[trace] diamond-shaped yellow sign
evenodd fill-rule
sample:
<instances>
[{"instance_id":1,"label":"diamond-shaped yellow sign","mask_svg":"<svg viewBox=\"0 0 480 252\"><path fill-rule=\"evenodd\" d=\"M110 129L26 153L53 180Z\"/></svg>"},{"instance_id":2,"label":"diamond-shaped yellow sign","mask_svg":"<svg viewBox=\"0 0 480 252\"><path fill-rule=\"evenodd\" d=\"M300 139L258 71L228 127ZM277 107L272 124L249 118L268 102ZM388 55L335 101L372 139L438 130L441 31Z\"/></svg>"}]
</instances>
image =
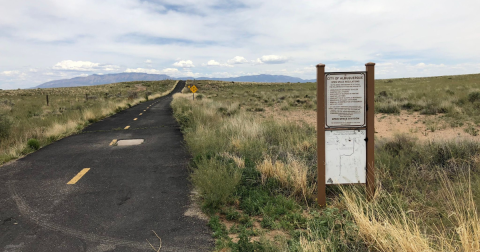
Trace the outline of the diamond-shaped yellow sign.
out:
<instances>
[{"instance_id":1,"label":"diamond-shaped yellow sign","mask_svg":"<svg viewBox=\"0 0 480 252\"><path fill-rule=\"evenodd\" d=\"M198 89L196 89L198 88L194 85L190 87L190 89L192 93L196 93Z\"/></svg>"}]
</instances>

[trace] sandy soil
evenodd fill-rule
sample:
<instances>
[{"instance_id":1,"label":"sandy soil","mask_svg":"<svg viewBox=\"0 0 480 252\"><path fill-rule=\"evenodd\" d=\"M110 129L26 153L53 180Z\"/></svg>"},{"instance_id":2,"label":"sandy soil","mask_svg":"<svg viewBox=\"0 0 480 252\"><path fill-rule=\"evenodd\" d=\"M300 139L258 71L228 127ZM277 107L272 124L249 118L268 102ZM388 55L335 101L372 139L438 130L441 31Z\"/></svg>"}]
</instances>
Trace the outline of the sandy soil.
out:
<instances>
[{"instance_id":1,"label":"sandy soil","mask_svg":"<svg viewBox=\"0 0 480 252\"><path fill-rule=\"evenodd\" d=\"M438 116L428 115L421 115L418 113L409 114L403 110L400 115L384 114L375 114L375 135L379 138L391 138L396 134L404 133L417 138L420 140L452 140L456 139L461 140L466 139L480 141L480 136L472 136L464 131L465 126L461 127L452 128L444 123ZM316 111L308 110L295 110L283 111L276 107L267 107L264 112L258 112L258 114L266 118L271 117L278 119L293 121L300 123L305 122L312 126L316 126ZM432 131L432 125L435 129Z\"/></svg>"},{"instance_id":2,"label":"sandy soil","mask_svg":"<svg viewBox=\"0 0 480 252\"><path fill-rule=\"evenodd\" d=\"M146 87L141 84L137 84L134 86L138 89L135 91L139 92L137 91L143 91L147 89Z\"/></svg>"},{"instance_id":3,"label":"sandy soil","mask_svg":"<svg viewBox=\"0 0 480 252\"><path fill-rule=\"evenodd\" d=\"M250 237L250 242L259 241L260 241L261 237L263 237L267 239L267 240L274 241L276 237L281 236L287 238L285 239L290 239L291 237L286 231L280 230L271 230L262 228L261 225L262 217L252 217L253 221L253 229L259 231L259 236ZM224 215L219 215L220 219L225 226L226 226L227 230L229 230L235 225L239 225L236 222L227 220ZM239 233L235 233L237 234L228 234L228 235L232 240L236 244L239 240Z\"/></svg>"}]
</instances>

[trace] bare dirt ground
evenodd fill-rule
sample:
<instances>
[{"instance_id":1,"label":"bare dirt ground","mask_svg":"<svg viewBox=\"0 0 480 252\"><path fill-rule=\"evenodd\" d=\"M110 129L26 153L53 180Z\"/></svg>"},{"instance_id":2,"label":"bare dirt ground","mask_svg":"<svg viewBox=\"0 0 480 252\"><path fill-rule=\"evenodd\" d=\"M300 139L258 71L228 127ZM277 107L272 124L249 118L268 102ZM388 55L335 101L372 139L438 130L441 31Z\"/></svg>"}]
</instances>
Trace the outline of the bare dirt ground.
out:
<instances>
[{"instance_id":1,"label":"bare dirt ground","mask_svg":"<svg viewBox=\"0 0 480 252\"><path fill-rule=\"evenodd\" d=\"M139 92L137 91L143 91L147 89L146 87L141 84L137 84L134 86L138 89L135 91Z\"/></svg>"},{"instance_id":2,"label":"bare dirt ground","mask_svg":"<svg viewBox=\"0 0 480 252\"><path fill-rule=\"evenodd\" d=\"M473 136L465 132L464 130L467 126L453 128L443 122L443 121L439 116L429 115L421 115L418 113L409 113L402 111L399 115L387 114L375 114L375 133L376 137L386 139L392 138L396 134L407 134L415 137L421 140L471 140L480 141L480 136ZM306 122L308 125L316 126L316 111L304 109L283 111L278 107L268 107L262 112L258 112L259 115L265 118L270 118L293 121L300 123Z\"/></svg>"},{"instance_id":3,"label":"bare dirt ground","mask_svg":"<svg viewBox=\"0 0 480 252\"><path fill-rule=\"evenodd\" d=\"M253 228L258 234L258 235L250 238L250 242L259 241L262 237L266 239L266 240L273 241L278 238L281 237L288 240L292 237L285 231L281 230L271 230L262 228L260 223L264 220L260 217L254 217L253 220ZM237 224L236 222L227 220L225 216L220 216L220 219L225 226L226 226L227 230L229 230ZM238 243L239 239L239 233L232 233L228 235L232 240L234 243Z\"/></svg>"}]
</instances>

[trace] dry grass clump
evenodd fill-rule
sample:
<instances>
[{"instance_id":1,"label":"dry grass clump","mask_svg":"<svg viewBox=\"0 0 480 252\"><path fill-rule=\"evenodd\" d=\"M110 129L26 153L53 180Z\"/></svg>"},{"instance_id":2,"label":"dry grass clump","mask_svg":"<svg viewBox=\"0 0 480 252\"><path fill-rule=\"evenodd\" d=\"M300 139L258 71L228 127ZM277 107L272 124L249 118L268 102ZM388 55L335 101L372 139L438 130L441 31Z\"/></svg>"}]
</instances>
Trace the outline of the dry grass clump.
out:
<instances>
[{"instance_id":1,"label":"dry grass clump","mask_svg":"<svg viewBox=\"0 0 480 252\"><path fill-rule=\"evenodd\" d=\"M359 190L342 188L342 198L345 205L358 227L358 233L370 248L379 251L461 251L468 252L480 250L480 221L478 217L478 210L475 203L470 180L467 176L460 174L460 179L455 182L448 178L447 173L441 173L437 178L442 185L441 196L448 212L448 221L454 226L449 229L444 227L443 221L439 219L435 226L428 225L425 220L420 218L421 214L411 210L405 210L393 196L384 191L378 193L373 201L367 202ZM305 246L314 246L306 242Z\"/></svg>"},{"instance_id":2,"label":"dry grass clump","mask_svg":"<svg viewBox=\"0 0 480 252\"><path fill-rule=\"evenodd\" d=\"M441 178L447 205L450 212L450 217L456 226L455 230L457 234L459 241L455 237L453 241L447 240L448 242L446 246L452 251L462 251L467 252L480 251L480 221L478 215L478 210L474 200L474 196L472 192L471 181L464 176L460 183L452 183L452 181L448 179L447 175L443 175Z\"/></svg>"},{"instance_id":3,"label":"dry grass clump","mask_svg":"<svg viewBox=\"0 0 480 252\"><path fill-rule=\"evenodd\" d=\"M47 137L58 137L71 134L72 133L77 131L80 123L80 125L81 125L79 120L71 120L66 123L55 123L43 134Z\"/></svg>"},{"instance_id":4,"label":"dry grass clump","mask_svg":"<svg viewBox=\"0 0 480 252\"><path fill-rule=\"evenodd\" d=\"M379 251L406 251L410 252L423 251L434 251L430 246L429 239L421 231L416 221L407 216L407 213L395 211L395 206L393 205L387 209L374 203L369 203L356 192L343 191L343 196L348 210L352 215L358 227L359 233L367 244Z\"/></svg>"},{"instance_id":5,"label":"dry grass clump","mask_svg":"<svg viewBox=\"0 0 480 252\"><path fill-rule=\"evenodd\" d=\"M244 159L240 157L227 152L223 152L225 153L220 154L224 157L228 159L230 159L234 161L238 168L245 168L245 161Z\"/></svg>"},{"instance_id":6,"label":"dry grass clump","mask_svg":"<svg viewBox=\"0 0 480 252\"><path fill-rule=\"evenodd\" d=\"M286 164L279 160L273 161L272 162L272 158L267 156L263 161L257 163L256 167L260 172L262 176L262 182L265 183L268 178L273 178L279 181L282 186L286 188L291 189L293 194L299 196L303 197L305 199L313 197L313 193L315 188L315 184L309 186L307 176L308 168L305 164L293 157L294 156L289 155Z\"/></svg>"}]
</instances>

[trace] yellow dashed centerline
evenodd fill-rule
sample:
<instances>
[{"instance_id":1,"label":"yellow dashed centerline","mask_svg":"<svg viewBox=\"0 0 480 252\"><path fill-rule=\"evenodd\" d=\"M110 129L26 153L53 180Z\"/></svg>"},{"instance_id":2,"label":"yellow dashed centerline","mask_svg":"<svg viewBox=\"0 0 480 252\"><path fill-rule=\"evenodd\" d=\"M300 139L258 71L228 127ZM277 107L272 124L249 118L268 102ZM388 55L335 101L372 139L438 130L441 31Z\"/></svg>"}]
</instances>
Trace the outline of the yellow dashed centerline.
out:
<instances>
[{"instance_id":1,"label":"yellow dashed centerline","mask_svg":"<svg viewBox=\"0 0 480 252\"><path fill-rule=\"evenodd\" d=\"M85 168L83 169L74 177L66 184L74 184L80 180L90 169L91 168Z\"/></svg>"},{"instance_id":2,"label":"yellow dashed centerline","mask_svg":"<svg viewBox=\"0 0 480 252\"><path fill-rule=\"evenodd\" d=\"M127 126L123 129L127 129L131 127L130 126Z\"/></svg>"},{"instance_id":3,"label":"yellow dashed centerline","mask_svg":"<svg viewBox=\"0 0 480 252\"><path fill-rule=\"evenodd\" d=\"M116 144L117 143L117 139L113 139L111 143L108 145L112 146Z\"/></svg>"},{"instance_id":4,"label":"yellow dashed centerline","mask_svg":"<svg viewBox=\"0 0 480 252\"><path fill-rule=\"evenodd\" d=\"M143 111L146 112L146 110Z\"/></svg>"},{"instance_id":5,"label":"yellow dashed centerline","mask_svg":"<svg viewBox=\"0 0 480 252\"><path fill-rule=\"evenodd\" d=\"M139 118L135 118L133 120L135 121Z\"/></svg>"},{"instance_id":6,"label":"yellow dashed centerline","mask_svg":"<svg viewBox=\"0 0 480 252\"><path fill-rule=\"evenodd\" d=\"M144 114L142 113L138 114L140 115Z\"/></svg>"}]
</instances>

